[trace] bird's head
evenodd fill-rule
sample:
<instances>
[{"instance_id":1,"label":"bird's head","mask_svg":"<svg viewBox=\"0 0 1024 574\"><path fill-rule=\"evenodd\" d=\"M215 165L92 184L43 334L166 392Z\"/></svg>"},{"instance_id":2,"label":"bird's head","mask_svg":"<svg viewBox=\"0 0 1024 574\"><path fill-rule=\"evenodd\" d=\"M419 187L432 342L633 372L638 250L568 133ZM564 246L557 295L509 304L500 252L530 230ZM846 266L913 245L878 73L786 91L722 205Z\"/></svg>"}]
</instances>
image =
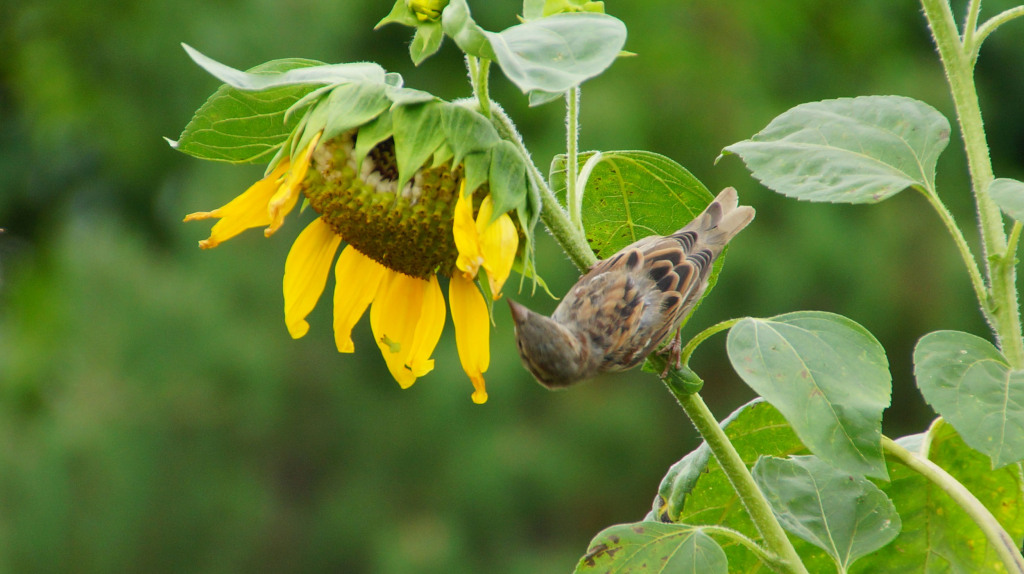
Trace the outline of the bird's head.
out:
<instances>
[{"instance_id":1,"label":"bird's head","mask_svg":"<svg viewBox=\"0 0 1024 574\"><path fill-rule=\"evenodd\" d=\"M541 384L550 389L558 389L570 386L588 376L589 351L571 330L550 318L534 312L510 299L508 301L515 326L517 348L525 366Z\"/></svg>"}]
</instances>

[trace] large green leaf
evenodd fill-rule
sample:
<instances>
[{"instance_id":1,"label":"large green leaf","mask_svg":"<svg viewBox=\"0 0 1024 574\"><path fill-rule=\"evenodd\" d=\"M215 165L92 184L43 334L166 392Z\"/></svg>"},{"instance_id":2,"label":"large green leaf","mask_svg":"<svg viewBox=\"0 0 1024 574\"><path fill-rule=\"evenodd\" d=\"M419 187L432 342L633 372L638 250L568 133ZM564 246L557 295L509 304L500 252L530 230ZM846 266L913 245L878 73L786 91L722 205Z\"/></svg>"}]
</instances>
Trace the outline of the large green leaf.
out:
<instances>
[{"instance_id":1,"label":"large green leaf","mask_svg":"<svg viewBox=\"0 0 1024 574\"><path fill-rule=\"evenodd\" d=\"M1000 178L992 181L988 188L988 192L995 203L1008 215L1017 221L1024 222L1024 183L1017 180L1005 178Z\"/></svg>"},{"instance_id":2,"label":"large green leaf","mask_svg":"<svg viewBox=\"0 0 1024 574\"><path fill-rule=\"evenodd\" d=\"M586 12L560 14L522 23L497 33L483 31L505 76L525 93L535 91L558 93L563 92L604 71L616 59L626 40L626 27L620 20L605 14Z\"/></svg>"},{"instance_id":3,"label":"large green leaf","mask_svg":"<svg viewBox=\"0 0 1024 574\"><path fill-rule=\"evenodd\" d=\"M924 336L917 344L914 354L915 374L919 388L927 401L951 424L955 427L968 445L990 456L993 466L997 468L1024 459L1024 371L1012 369L1003 355L987 340L967 333L955 331L938 331Z\"/></svg>"},{"instance_id":4,"label":"large green leaf","mask_svg":"<svg viewBox=\"0 0 1024 574\"><path fill-rule=\"evenodd\" d=\"M850 571L854 574L969 574L1006 572L996 554L981 531L970 518L942 489L919 474L894 461L890 466L891 482L878 484L880 488L890 497L902 519L902 532L892 543L858 561ZM897 441L920 456L928 458L944 469L971 491L992 513L1008 533L1019 548L1024 540L1024 478L1019 465L1012 465L993 471L988 458L965 444L950 425L938 423L924 436L906 437Z\"/></svg>"},{"instance_id":5,"label":"large green leaf","mask_svg":"<svg viewBox=\"0 0 1024 574\"><path fill-rule=\"evenodd\" d=\"M647 519L690 524L719 525L737 530L754 539L758 539L758 534L726 476L706 445L703 444L672 467L663 479L655 505ZM795 454L805 454L807 451L783 416L770 404L761 399L755 399L734 412L720 423L730 441L746 465L751 468L762 454L783 457ZM731 573L763 573L765 567L754 554L736 542L724 540L721 545L728 558ZM815 573L831 566L832 562L825 553L797 538L794 543L809 569Z\"/></svg>"},{"instance_id":6,"label":"large green leaf","mask_svg":"<svg viewBox=\"0 0 1024 574\"><path fill-rule=\"evenodd\" d=\"M950 126L945 117L928 105L913 99L895 96L865 96L802 104L791 109L772 120L766 128L750 139L726 147L723 151L739 155L756 178L772 190L787 196L813 201L848 203L875 203L911 186L932 190L937 158L949 142Z\"/></svg>"},{"instance_id":7,"label":"large green leaf","mask_svg":"<svg viewBox=\"0 0 1024 574\"><path fill-rule=\"evenodd\" d=\"M850 473L886 478L886 470L881 449L881 429L882 411L890 404L891 378L884 349L868 331L848 318L824 312L795 312L767 319L744 318L729 331L727 350L733 367L745 382L782 412L804 444L814 453L827 462Z\"/></svg>"},{"instance_id":8,"label":"large green leaf","mask_svg":"<svg viewBox=\"0 0 1024 574\"><path fill-rule=\"evenodd\" d=\"M866 479L843 472L812 455L787 458L762 457L753 469L753 477L771 505L782 526L788 531L826 551L845 571L857 559L891 542L900 532L901 521L893 504L879 488Z\"/></svg>"},{"instance_id":9,"label":"large green leaf","mask_svg":"<svg viewBox=\"0 0 1024 574\"><path fill-rule=\"evenodd\" d=\"M199 158L236 163L261 163L269 160L299 122L296 116L287 117L287 111L307 94L315 89L315 85L285 86L258 92L243 91L223 84L196 112L177 140L169 142L175 149ZM283 72L319 66L321 62L299 59L284 59L267 62L245 72L253 75L266 74L278 75Z\"/></svg>"},{"instance_id":10,"label":"large green leaf","mask_svg":"<svg viewBox=\"0 0 1024 574\"><path fill-rule=\"evenodd\" d=\"M591 543L587 553L576 566L575 573L632 574L659 572L678 574L728 574L729 567L725 554L719 545L698 527L656 522L641 522L633 524L623 524L610 527L598 534Z\"/></svg>"},{"instance_id":11,"label":"large green leaf","mask_svg":"<svg viewBox=\"0 0 1024 574\"><path fill-rule=\"evenodd\" d=\"M582 207L582 217L588 241L598 258L606 259L624 247L648 235L667 235L679 229L700 214L714 197L705 186L683 167L667 157L648 151L607 151L602 153L595 162L586 183ZM561 196L565 196L565 155L559 155L553 159L550 170L551 187ZM596 152L586 152L578 155L578 166L581 171Z\"/></svg>"}]
</instances>

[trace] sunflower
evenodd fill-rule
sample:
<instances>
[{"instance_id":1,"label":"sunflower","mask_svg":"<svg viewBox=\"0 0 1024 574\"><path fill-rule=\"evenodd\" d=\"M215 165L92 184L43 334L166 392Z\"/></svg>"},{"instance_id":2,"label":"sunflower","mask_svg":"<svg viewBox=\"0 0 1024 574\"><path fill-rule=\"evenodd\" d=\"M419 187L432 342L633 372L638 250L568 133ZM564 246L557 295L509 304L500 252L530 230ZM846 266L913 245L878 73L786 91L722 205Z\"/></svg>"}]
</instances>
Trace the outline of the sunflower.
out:
<instances>
[{"instance_id":1,"label":"sunflower","mask_svg":"<svg viewBox=\"0 0 1024 574\"><path fill-rule=\"evenodd\" d=\"M487 401L484 375L489 365L489 307L476 281L486 274L486 290L497 300L518 252L521 232L507 212L498 213L486 182L468 191L465 167L441 151L403 181L398 176L394 138L385 138L363 154L355 154L357 133L353 130L324 141L322 129L300 139L298 149L274 162L265 176L232 201L214 211L189 214L184 221L218 218L208 239L199 242L202 248L212 248L249 228L264 227L266 237L274 234L303 195L317 215L297 236L286 259L283 283L285 324L293 339L302 337L310 330L306 318L322 295L333 263L335 278L333 322L337 351L350 354L356 349L350 333L369 308L371 330L391 375L405 389L434 368L433 352L442 333L447 311L438 276L448 277L448 297L460 361L473 386L472 400L479 405Z\"/></svg>"}]
</instances>

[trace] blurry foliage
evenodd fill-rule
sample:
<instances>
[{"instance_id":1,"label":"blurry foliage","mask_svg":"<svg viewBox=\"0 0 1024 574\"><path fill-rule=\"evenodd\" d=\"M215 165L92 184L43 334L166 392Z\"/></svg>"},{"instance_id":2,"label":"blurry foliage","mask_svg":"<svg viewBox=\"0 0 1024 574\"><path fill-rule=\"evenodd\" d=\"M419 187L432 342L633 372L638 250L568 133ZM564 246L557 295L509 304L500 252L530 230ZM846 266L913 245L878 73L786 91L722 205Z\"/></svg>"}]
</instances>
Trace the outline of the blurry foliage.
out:
<instances>
[{"instance_id":1,"label":"blurry foliage","mask_svg":"<svg viewBox=\"0 0 1024 574\"><path fill-rule=\"evenodd\" d=\"M243 190L259 170L199 163L169 149L160 136L173 137L216 85L178 47L184 41L240 69L278 57L305 57L334 62L373 60L404 75L408 84L450 98L469 95L462 63L449 46L414 70L407 60L407 33L397 27L371 31L389 5L365 2L132 2L43 0L0 5L0 245L0 572L316 572L568 572L593 534L608 524L642 518L667 467L695 445L694 434L656 378L633 371L563 393L549 393L534 383L513 352L510 319L499 309L486 406L473 405L449 334L437 348L438 369L401 393L376 353L336 354L325 309L314 312L310 336L293 342L284 329L280 289L287 239L264 240L257 231L209 253L195 247L207 231L179 224L182 214L220 204ZM720 148L750 136L780 112L800 102L868 94L898 94L924 100L953 118L940 69L916 3L791 1L657 2L606 3L631 29L626 49L637 53L583 87L582 149L650 149L679 161L714 190L734 184L759 217L732 250L716 291L690 324L691 331L728 317L817 308L850 316L874 333L888 351L896 383L890 435L921 431L928 417L909 380L911 349L919 335L940 328L986 333L952 246L921 198L907 192L879 207L811 205L782 199L757 186L734 157L712 165ZM1024 110L1019 105L1024 44L1016 22L991 40L981 54L979 83L997 177L1024 177ZM492 93L517 120L541 170L563 144L560 105L529 109L518 90L497 76ZM691 364L708 381L703 394L720 415L751 397L712 343ZM958 216L970 213L960 143L954 140L940 163L941 193ZM577 273L545 237L537 259L554 293L562 293ZM518 2L474 2L474 17L489 30L511 25ZM538 295L529 304L548 312L556 303ZM361 324L356 344L373 347L368 328ZM1011 3L991 0L985 10L993 14Z\"/></svg>"}]
</instances>

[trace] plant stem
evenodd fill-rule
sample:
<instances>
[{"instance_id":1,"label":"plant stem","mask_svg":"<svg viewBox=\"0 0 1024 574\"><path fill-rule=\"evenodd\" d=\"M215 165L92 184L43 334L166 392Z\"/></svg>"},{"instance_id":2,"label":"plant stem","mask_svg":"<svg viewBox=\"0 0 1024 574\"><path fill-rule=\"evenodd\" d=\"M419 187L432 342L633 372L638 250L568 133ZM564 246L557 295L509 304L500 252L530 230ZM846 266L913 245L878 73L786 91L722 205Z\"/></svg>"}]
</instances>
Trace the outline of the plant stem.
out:
<instances>
[{"instance_id":1,"label":"plant stem","mask_svg":"<svg viewBox=\"0 0 1024 574\"><path fill-rule=\"evenodd\" d=\"M579 111L580 92L579 87L575 86L566 92L566 137L567 143L566 150L566 206L571 223L579 230L583 229L581 212L582 192L577 186L578 168L578 151L579 125L578 121Z\"/></svg>"},{"instance_id":2,"label":"plant stem","mask_svg":"<svg viewBox=\"0 0 1024 574\"><path fill-rule=\"evenodd\" d=\"M1024 574L1024 559L1012 539L989 511L965 486L932 461L912 453L887 437L882 437L883 449L887 455L920 474L945 492L963 509L980 528L995 551L1008 572L1020 574Z\"/></svg>"},{"instance_id":3,"label":"plant stem","mask_svg":"<svg viewBox=\"0 0 1024 574\"><path fill-rule=\"evenodd\" d=\"M965 42L965 46L970 50L972 67L977 58L978 52L985 39L997 28L1001 25L1015 18L1024 16L1024 6L1016 6L1005 11L991 18L978 28L972 38L972 43Z\"/></svg>"},{"instance_id":4,"label":"plant stem","mask_svg":"<svg viewBox=\"0 0 1024 574\"><path fill-rule=\"evenodd\" d=\"M559 204L554 194L548 186L542 174L533 161L512 121L500 106L492 102L492 121L502 137L513 143L527 161L527 176L533 187L539 191L542 205L541 218L548 230L577 267L582 270L588 269L598 261L581 231L573 226L567 214Z\"/></svg>"},{"instance_id":5,"label":"plant stem","mask_svg":"<svg viewBox=\"0 0 1024 574\"><path fill-rule=\"evenodd\" d=\"M680 352L680 363L684 365L688 365L689 360L693 353L701 343L715 334L732 328L741 319L730 319L718 323L705 329L690 339Z\"/></svg>"},{"instance_id":6,"label":"plant stem","mask_svg":"<svg viewBox=\"0 0 1024 574\"><path fill-rule=\"evenodd\" d=\"M990 324L994 324L994 319L988 292L976 260L955 220L935 191L931 189L921 189L922 193L933 207L946 227L958 249L968 271L972 285L981 307L983 314Z\"/></svg>"},{"instance_id":7,"label":"plant stem","mask_svg":"<svg viewBox=\"0 0 1024 574\"><path fill-rule=\"evenodd\" d=\"M778 571L790 574L807 574L807 570L772 511L770 506L754 481L747 467L698 393L686 393L670 384L666 384L691 420L711 450L765 543L769 551L778 557L775 565Z\"/></svg>"},{"instance_id":8,"label":"plant stem","mask_svg":"<svg viewBox=\"0 0 1024 574\"><path fill-rule=\"evenodd\" d=\"M994 178L973 74L973 59L976 37L974 30L964 35L973 43L969 45L962 44L947 0L920 0L927 18L948 80L964 142L977 207L990 300L987 306L992 310L990 322L998 343L1008 362L1015 368L1024 368L1024 339L1022 339L1014 260L1014 253L1007 254L1007 243L1001 212L988 194L988 186ZM977 1L973 1L968 10L974 10ZM973 22L977 19L969 15L968 22Z\"/></svg>"},{"instance_id":9,"label":"plant stem","mask_svg":"<svg viewBox=\"0 0 1024 574\"><path fill-rule=\"evenodd\" d=\"M490 60L485 58L477 58L467 54L466 58L472 87L479 103L481 113L486 117L491 118L491 101L489 95L489 74Z\"/></svg>"}]
</instances>

